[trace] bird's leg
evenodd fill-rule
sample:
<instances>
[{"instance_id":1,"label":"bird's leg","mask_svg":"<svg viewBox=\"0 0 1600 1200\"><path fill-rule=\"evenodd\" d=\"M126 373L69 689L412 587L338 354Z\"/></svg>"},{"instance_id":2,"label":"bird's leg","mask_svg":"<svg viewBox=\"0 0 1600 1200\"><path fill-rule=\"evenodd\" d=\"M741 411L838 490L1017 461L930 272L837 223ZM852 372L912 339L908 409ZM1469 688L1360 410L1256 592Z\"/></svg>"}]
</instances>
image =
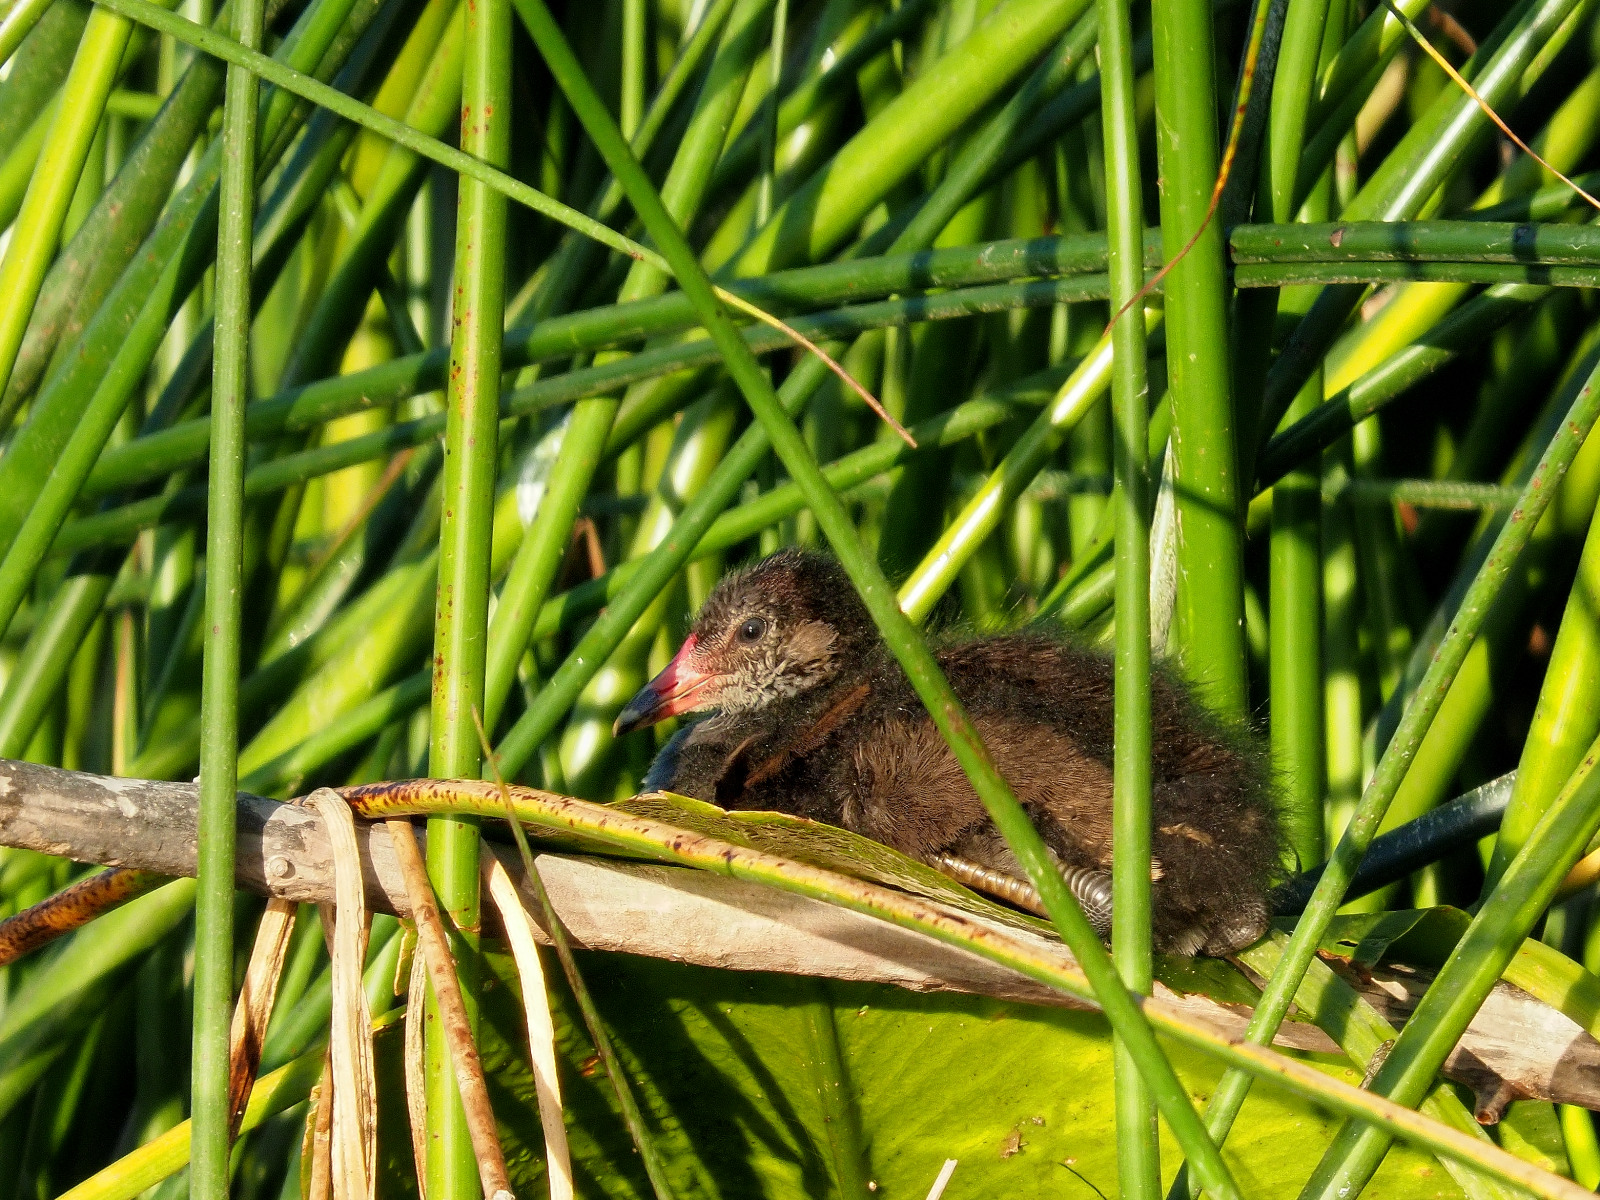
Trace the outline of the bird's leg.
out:
<instances>
[{"instance_id":1,"label":"bird's leg","mask_svg":"<svg viewBox=\"0 0 1600 1200\"><path fill-rule=\"evenodd\" d=\"M1043 917L1048 916L1036 889L1028 882L1010 874L955 855L939 852L932 857L932 865L964 885L1003 899L1017 907ZM1112 917L1112 877L1108 871L1073 866L1060 866L1059 870L1069 889L1082 907L1096 933L1102 938L1109 937Z\"/></svg>"},{"instance_id":2,"label":"bird's leg","mask_svg":"<svg viewBox=\"0 0 1600 1200\"><path fill-rule=\"evenodd\" d=\"M969 859L943 852L937 852L929 858L930 865L969 888L1000 898L1017 907L1043 917L1048 916L1036 890L1030 883L1006 872L979 864Z\"/></svg>"}]
</instances>

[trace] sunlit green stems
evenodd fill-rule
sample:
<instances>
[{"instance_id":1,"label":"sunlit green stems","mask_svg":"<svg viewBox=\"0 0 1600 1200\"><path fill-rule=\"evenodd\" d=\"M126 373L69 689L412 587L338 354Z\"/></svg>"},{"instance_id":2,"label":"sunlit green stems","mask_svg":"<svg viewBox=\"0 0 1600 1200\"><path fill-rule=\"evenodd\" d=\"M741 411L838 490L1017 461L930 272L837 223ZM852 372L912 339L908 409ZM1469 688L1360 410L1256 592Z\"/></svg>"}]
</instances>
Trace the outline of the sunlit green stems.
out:
<instances>
[{"instance_id":1,"label":"sunlit green stems","mask_svg":"<svg viewBox=\"0 0 1600 1200\"><path fill-rule=\"evenodd\" d=\"M1529 480L1520 503L1502 527L1489 554L1467 592L1451 624L1332 855L1278 968L1264 990L1245 1034L1250 1041L1267 1045L1286 1015L1294 993L1346 893L1358 865L1400 787L1416 753L1475 642L1496 596L1512 573L1560 482L1600 413L1600 371L1590 376ZM1249 1089L1250 1079L1232 1070L1220 1082L1207 1110L1208 1125L1219 1134L1233 1123Z\"/></svg>"},{"instance_id":2,"label":"sunlit green stems","mask_svg":"<svg viewBox=\"0 0 1600 1200\"><path fill-rule=\"evenodd\" d=\"M1228 297L1220 223L1212 221L1168 276L1168 377L1174 405L1172 448L1179 530L1177 607L1174 615L1175 653L1181 669L1210 707L1232 718L1242 719L1248 707L1243 611L1241 506L1228 361L1227 313ZM1152 7L1157 115L1156 147L1160 169L1163 242L1169 259L1179 254L1206 222L1217 171L1217 114L1211 6L1198 0L1154 0Z\"/></svg>"},{"instance_id":3,"label":"sunlit green stems","mask_svg":"<svg viewBox=\"0 0 1600 1200\"><path fill-rule=\"evenodd\" d=\"M87 425L108 432L120 406L142 378L167 329L169 317L201 273L214 229L222 144L218 140L179 193L171 198L157 226L77 340L74 350L31 406L29 420L10 440L0 461L0 545L10 545L67 443L76 436L82 448ZM315 65L360 32L375 7L373 0L319 0L302 17L305 37L291 36L278 50L293 62L299 53ZM242 66L261 63L302 76L223 35L190 23L151 4L133 19L172 22L230 50ZM291 118L292 96L269 96L263 136L299 127ZM276 161L267 148L258 159L258 170ZM330 12L344 22L328 29Z\"/></svg>"},{"instance_id":4,"label":"sunlit green stems","mask_svg":"<svg viewBox=\"0 0 1600 1200\"><path fill-rule=\"evenodd\" d=\"M507 218L507 197L481 181L462 178L459 191L438 570L429 772L438 778L476 778L483 768L477 724L483 709L498 432ZM462 151L501 169L510 162L510 0L475 0L467 5L460 134ZM480 968L476 952L480 921L479 835L476 821L440 817L428 821L427 860L429 875L448 923L468 1020L476 1027ZM424 1050L430 1130L425 1158L427 1194L437 1200L468 1200L479 1193L478 1170L435 997L430 988Z\"/></svg>"},{"instance_id":5,"label":"sunlit green stems","mask_svg":"<svg viewBox=\"0 0 1600 1200\"><path fill-rule=\"evenodd\" d=\"M207 524L206 618L201 705L202 719L195 954L192 1110L194 1125L191 1194L199 1200L225 1200L229 1192L229 1029L232 1013L234 860L243 553L244 412L249 391L250 300L256 159L258 79L235 67L227 75L223 123L224 154L218 232L214 371L212 386L212 427ZM261 43L264 0L237 0L232 31L239 43L252 49Z\"/></svg>"},{"instance_id":6,"label":"sunlit green stems","mask_svg":"<svg viewBox=\"0 0 1600 1200\"><path fill-rule=\"evenodd\" d=\"M1486 873L1483 895L1488 896L1579 763L1590 742L1600 730L1600 611L1600 522L1591 522L1518 766L1517 778Z\"/></svg>"},{"instance_id":7,"label":"sunlit green stems","mask_svg":"<svg viewBox=\"0 0 1600 1200\"><path fill-rule=\"evenodd\" d=\"M1113 905L1112 955L1123 982L1133 992L1146 993L1152 988L1151 800L1150 487L1148 456L1148 394L1145 320L1140 312L1128 310L1144 283L1142 193L1130 12L1126 0L1098 0L1108 255L1112 313L1110 379L1114 424L1113 447L1115 532L1115 653L1113 799ZM1114 1042L1119 1194L1130 1198L1159 1197L1161 1185L1157 1114L1153 1090L1141 1072L1138 1051L1119 1034Z\"/></svg>"},{"instance_id":8,"label":"sunlit green stems","mask_svg":"<svg viewBox=\"0 0 1600 1200\"><path fill-rule=\"evenodd\" d=\"M63 87L63 99L56 112L0 268L0 294L7 298L0 310L0 394L5 390L38 292L56 250L64 220L117 75L132 28L128 19L97 8L91 15L70 74Z\"/></svg>"},{"instance_id":9,"label":"sunlit green stems","mask_svg":"<svg viewBox=\"0 0 1600 1200\"><path fill-rule=\"evenodd\" d=\"M613 396L599 396L576 404L562 434L561 448L543 491L537 513L525 535L500 595L489 636L484 727L492 732L513 684L532 627L566 552L575 518L603 457L621 401ZM742 0L735 7L662 190L664 201L677 219L686 223L699 208L759 47L757 34L768 7L766 0ZM648 264L634 262L619 294L619 305L643 300L665 291L669 278Z\"/></svg>"},{"instance_id":10,"label":"sunlit green stems","mask_svg":"<svg viewBox=\"0 0 1600 1200\"><path fill-rule=\"evenodd\" d=\"M1369 1085L1373 1091L1412 1107L1421 1101L1443 1063L1533 927L1553 901L1563 879L1600 826L1600 775L1594 770L1600 758L1600 742L1589 748L1556 800L1547 809L1443 966ZM1369 1182L1392 1139L1375 1127L1344 1124L1302 1192L1302 1197L1329 1199L1357 1194Z\"/></svg>"},{"instance_id":11,"label":"sunlit green stems","mask_svg":"<svg viewBox=\"0 0 1600 1200\"><path fill-rule=\"evenodd\" d=\"M824 477L766 376L718 304L707 277L570 52L542 0L518 0L542 54L688 296L723 354L726 367L769 437L782 463L804 492L818 522L883 635L1013 852L1017 855L1090 980L1115 1029L1126 1039L1204 1186L1220 1197L1238 1196L1237 1188L1138 1008L1058 872L1039 835L1002 778L915 626L901 611L879 569L861 545L847 512Z\"/></svg>"},{"instance_id":12,"label":"sunlit green stems","mask_svg":"<svg viewBox=\"0 0 1600 1200\"><path fill-rule=\"evenodd\" d=\"M214 112L223 87L224 71L214 60L197 57L190 65L81 226L52 263L30 315L28 327L0 406L0 428L8 427L20 404L35 390L50 364L72 346L158 218L199 131ZM216 21L221 28L231 19L231 10L224 6Z\"/></svg>"},{"instance_id":13,"label":"sunlit green stems","mask_svg":"<svg viewBox=\"0 0 1600 1200\"><path fill-rule=\"evenodd\" d=\"M1112 383L1114 358L1112 338L1103 336L1095 348L1076 368L1049 405L1014 444L983 485L970 498L958 516L948 524L938 541L899 589L899 605L912 621L924 621L977 548L992 534L1014 501L1030 484L1068 434L1105 395ZM1144 329L1153 331L1161 321L1160 309L1145 309Z\"/></svg>"},{"instance_id":14,"label":"sunlit green stems","mask_svg":"<svg viewBox=\"0 0 1600 1200\"><path fill-rule=\"evenodd\" d=\"M1395 221L1414 218L1458 167L1488 121L1472 98L1453 88L1442 90L1425 115L1417 121L1341 214L1351 220ZM1530 0L1511 10L1461 71L1488 105L1500 108L1530 84L1531 67L1548 62L1575 30L1568 20L1577 6L1576 0ZM1365 290L1362 284L1326 287L1298 326L1268 376L1259 427L1263 434L1275 429L1287 407L1326 352Z\"/></svg>"},{"instance_id":15,"label":"sunlit green stems","mask_svg":"<svg viewBox=\"0 0 1600 1200\"><path fill-rule=\"evenodd\" d=\"M850 302L849 309L789 321L812 337L838 336L901 321L946 319L1032 303L1046 304L1105 295L1105 278L1084 278L1078 290L1057 294L1046 281L1014 284L1007 290L969 290L864 304L889 293L931 288L957 289L1024 276L1076 275L1104 269L1104 241L1093 234L1058 239L1015 240L803 268L736 284L730 289L764 306L803 309ZM247 412L247 435L255 442L306 429L375 405L393 403L442 387L449 355L443 349L400 358L359 372L307 384L257 402ZM508 332L501 358L508 369L690 328L695 320L680 292L559 317ZM701 338L642 351L623 361L570 371L516 390L504 399L506 414L522 414L626 386L636 380L717 361L716 348ZM201 418L105 450L82 487L82 497L95 497L162 477L205 456L209 425ZM754 326L747 335L761 351L789 345L787 338L765 326ZM626 404L618 420L625 425L633 419Z\"/></svg>"},{"instance_id":16,"label":"sunlit green stems","mask_svg":"<svg viewBox=\"0 0 1600 1200\"><path fill-rule=\"evenodd\" d=\"M889 185L911 174L1087 9L1087 0L1003 0L969 36L924 69L868 125L837 152L829 164L786 201L738 257L733 272L739 275L760 274L798 262L817 261L849 237ZM803 211L809 219L793 219Z\"/></svg>"}]
</instances>

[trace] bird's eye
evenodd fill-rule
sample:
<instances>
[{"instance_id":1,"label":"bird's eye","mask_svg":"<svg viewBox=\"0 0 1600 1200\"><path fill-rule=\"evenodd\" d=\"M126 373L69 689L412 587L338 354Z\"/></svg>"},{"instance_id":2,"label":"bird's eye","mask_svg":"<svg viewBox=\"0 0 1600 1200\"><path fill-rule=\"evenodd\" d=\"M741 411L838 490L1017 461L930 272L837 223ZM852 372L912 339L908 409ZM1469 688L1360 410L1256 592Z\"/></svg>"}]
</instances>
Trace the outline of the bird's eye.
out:
<instances>
[{"instance_id":1,"label":"bird's eye","mask_svg":"<svg viewBox=\"0 0 1600 1200\"><path fill-rule=\"evenodd\" d=\"M742 643L751 644L760 640L767 630L767 621L760 617L750 617L739 627L736 637Z\"/></svg>"}]
</instances>

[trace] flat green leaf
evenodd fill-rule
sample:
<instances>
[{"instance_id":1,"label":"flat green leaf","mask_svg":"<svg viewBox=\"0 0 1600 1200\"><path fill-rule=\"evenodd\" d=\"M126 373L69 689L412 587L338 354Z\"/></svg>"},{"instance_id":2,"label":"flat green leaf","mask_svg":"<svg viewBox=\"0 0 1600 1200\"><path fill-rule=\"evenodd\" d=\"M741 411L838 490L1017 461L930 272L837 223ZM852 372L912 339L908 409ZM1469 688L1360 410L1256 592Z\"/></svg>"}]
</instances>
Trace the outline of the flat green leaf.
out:
<instances>
[{"instance_id":1,"label":"flat green leaf","mask_svg":"<svg viewBox=\"0 0 1600 1200\"><path fill-rule=\"evenodd\" d=\"M823 1197L838 1194L829 1162L818 1056L806 1008L819 1004L835 1021L845 1076L841 1086L858 1116L867 1175L883 1198L924 1196L947 1157L959 1161L945 1197L1110 1197L1116 1195L1110 1036L1101 1015L947 994L919 995L890 987L721 971L617 955L583 953L579 959L671 1166L676 1194L682 1197ZM650 1194L599 1066L564 987L556 987L556 1029L579 1194L631 1198ZM508 957L491 952L483 1009L484 1060L517 1194L536 1195L543 1189L542 1145L514 972ZM1257 1087L1226 1148L1227 1158L1247 1196L1293 1195L1337 1124L1313 1108ZM1461 1196L1458 1188L1432 1158L1400 1145L1389 1154L1370 1195L1396 1199ZM1181 1077L1197 1103L1207 1098L1220 1072L1200 1057L1169 1045ZM1305 1056L1348 1083L1359 1081L1353 1069L1318 1056ZM1167 1177L1176 1169L1176 1147L1162 1127ZM1525 1136L1545 1143L1541 1126Z\"/></svg>"}]
</instances>

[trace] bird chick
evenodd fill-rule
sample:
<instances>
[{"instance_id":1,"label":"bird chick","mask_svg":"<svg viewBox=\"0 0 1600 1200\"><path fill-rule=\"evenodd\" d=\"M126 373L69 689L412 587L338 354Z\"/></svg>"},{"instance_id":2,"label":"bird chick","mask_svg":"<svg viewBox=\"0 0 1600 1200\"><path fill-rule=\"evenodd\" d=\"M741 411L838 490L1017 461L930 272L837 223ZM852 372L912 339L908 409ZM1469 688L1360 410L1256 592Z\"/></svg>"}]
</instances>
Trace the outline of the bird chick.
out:
<instances>
[{"instance_id":1,"label":"bird chick","mask_svg":"<svg viewBox=\"0 0 1600 1200\"><path fill-rule=\"evenodd\" d=\"M1013 901L1031 892L1023 872L836 561L791 548L727 577L713 590L672 662L630 701L615 723L619 735L679 714L714 712L673 736L645 776L644 789L673 791L735 809L776 810L847 828ZM1103 936L1109 932L1112 841L1113 670L1109 660L1038 631L954 642L936 650L938 661L997 764ZM1226 731L1163 672L1153 679L1153 926L1158 952L1223 956L1259 939L1269 923L1267 892L1279 870L1279 835L1264 772L1243 735Z\"/></svg>"}]
</instances>

